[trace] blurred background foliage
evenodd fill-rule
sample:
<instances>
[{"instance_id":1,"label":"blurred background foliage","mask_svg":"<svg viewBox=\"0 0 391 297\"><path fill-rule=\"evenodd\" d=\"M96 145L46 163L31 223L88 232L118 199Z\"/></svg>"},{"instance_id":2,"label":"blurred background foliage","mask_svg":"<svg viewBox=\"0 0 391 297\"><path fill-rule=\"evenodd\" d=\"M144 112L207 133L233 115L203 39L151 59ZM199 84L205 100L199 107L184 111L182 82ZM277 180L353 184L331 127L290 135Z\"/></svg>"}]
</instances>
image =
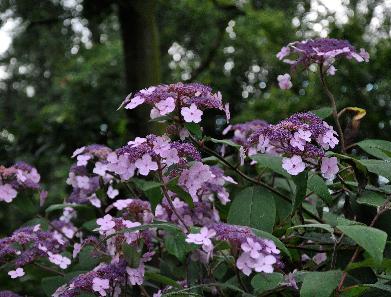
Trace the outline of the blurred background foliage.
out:
<instances>
[{"instance_id":1,"label":"blurred background foliage","mask_svg":"<svg viewBox=\"0 0 391 297\"><path fill-rule=\"evenodd\" d=\"M347 39L358 48L365 47L371 55L370 63L362 64L346 61L339 62L337 76L328 78L340 106L358 106L367 109L367 116L362 120L359 138L376 138L391 139L391 22L391 3L387 0L310 0L303 1L245 0L19 0L0 0L0 26L7 29L13 41L0 57L0 164L9 165L17 160L26 160L38 168L45 186L49 193L49 201L60 201L68 194L65 182L71 162L70 155L78 147L97 142L116 148L132 138L146 134L147 112L141 108L131 113L116 109L127 94L153 84L183 81L199 81L221 91L225 100L230 102L234 123L259 118L273 123L295 112L315 109L329 104L319 87L319 81L315 71L293 74L294 87L288 91L279 91L276 80L277 75L289 71L289 66L277 60L275 56L281 47L291 41L321 36ZM1 233L8 233L18 222L14 222L17 212L10 206L2 204L0 211ZM225 123L221 115L215 114L209 117L206 128L218 136Z\"/></svg>"}]
</instances>

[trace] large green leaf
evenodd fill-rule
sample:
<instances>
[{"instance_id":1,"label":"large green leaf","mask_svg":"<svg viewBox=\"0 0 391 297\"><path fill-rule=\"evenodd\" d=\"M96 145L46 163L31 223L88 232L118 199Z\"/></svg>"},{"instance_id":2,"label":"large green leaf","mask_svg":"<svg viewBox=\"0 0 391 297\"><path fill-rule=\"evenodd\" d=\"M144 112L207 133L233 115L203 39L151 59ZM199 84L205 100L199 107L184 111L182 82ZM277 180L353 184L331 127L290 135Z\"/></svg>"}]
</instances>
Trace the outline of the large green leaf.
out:
<instances>
[{"instance_id":1,"label":"large green leaf","mask_svg":"<svg viewBox=\"0 0 391 297\"><path fill-rule=\"evenodd\" d=\"M314 110L310 111L319 117L323 119L324 119L330 116L331 114L332 116L332 108L328 107L322 107L324 108L320 108L316 110Z\"/></svg>"},{"instance_id":2,"label":"large green leaf","mask_svg":"<svg viewBox=\"0 0 391 297\"><path fill-rule=\"evenodd\" d=\"M384 160L391 160L391 142L383 140L372 139L368 139L357 143L357 145L361 148L366 152L371 155Z\"/></svg>"},{"instance_id":3,"label":"large green leaf","mask_svg":"<svg viewBox=\"0 0 391 297\"><path fill-rule=\"evenodd\" d=\"M339 225L336 227L346 235L352 239L368 253L374 260L378 264L382 263L383 258L383 254L386 243L387 238L387 234L383 231L378 229L366 226L360 225Z\"/></svg>"},{"instance_id":4,"label":"large green leaf","mask_svg":"<svg viewBox=\"0 0 391 297\"><path fill-rule=\"evenodd\" d=\"M307 186L308 173L309 172L305 171L296 176L293 176L293 180L296 185L296 190L295 197L293 202L292 213L299 209L306 196Z\"/></svg>"},{"instance_id":5,"label":"large green leaf","mask_svg":"<svg viewBox=\"0 0 391 297\"><path fill-rule=\"evenodd\" d=\"M309 174L307 185L308 189L312 191L316 194L327 204L331 204L333 199L325 182L323 178L322 178L318 175L311 172Z\"/></svg>"},{"instance_id":6,"label":"large green leaf","mask_svg":"<svg viewBox=\"0 0 391 297\"><path fill-rule=\"evenodd\" d=\"M234 198L229 210L228 219L228 223L247 226L266 231L271 232L275 222L276 212L276 208L273 194L269 191L261 187L249 187L238 193Z\"/></svg>"},{"instance_id":7,"label":"large green leaf","mask_svg":"<svg viewBox=\"0 0 391 297\"><path fill-rule=\"evenodd\" d=\"M188 244L185 240L186 239L185 235L181 232L175 232L177 233L168 234L164 237L165 245L165 247L168 253L175 256L178 260L183 261L184 261L187 253L197 248L197 245L193 249L193 245Z\"/></svg>"},{"instance_id":8,"label":"large green leaf","mask_svg":"<svg viewBox=\"0 0 391 297\"><path fill-rule=\"evenodd\" d=\"M237 148L238 148L242 147L238 144L233 142L233 141L225 139L221 140L213 138L210 138L210 141L214 143L222 144Z\"/></svg>"},{"instance_id":9,"label":"large green leaf","mask_svg":"<svg viewBox=\"0 0 391 297\"><path fill-rule=\"evenodd\" d=\"M267 168L285 177L289 178L291 177L282 167L282 157L277 156L273 156L262 154L257 154L250 157L250 158L257 162L259 166Z\"/></svg>"},{"instance_id":10,"label":"large green leaf","mask_svg":"<svg viewBox=\"0 0 391 297\"><path fill-rule=\"evenodd\" d=\"M357 203L361 204L370 205L368 206L378 207L384 204L385 200L385 195L380 193L370 191L366 191L357 199Z\"/></svg>"},{"instance_id":11,"label":"large green leaf","mask_svg":"<svg viewBox=\"0 0 391 297\"><path fill-rule=\"evenodd\" d=\"M303 283L300 292L300 297L329 297L333 292L336 287L337 287L342 275L342 271L334 270L336 271L314 272L309 272L304 275Z\"/></svg>"},{"instance_id":12,"label":"large green leaf","mask_svg":"<svg viewBox=\"0 0 391 297\"><path fill-rule=\"evenodd\" d=\"M251 284L254 289L258 294L263 292L266 291L271 290L277 287L283 280L283 275L280 273L258 273L252 278L251 283Z\"/></svg>"},{"instance_id":13,"label":"large green leaf","mask_svg":"<svg viewBox=\"0 0 391 297\"><path fill-rule=\"evenodd\" d=\"M385 177L391 180L391 162L383 160L380 160L369 159L365 160L359 160L360 163L367 168L368 171Z\"/></svg>"}]
</instances>

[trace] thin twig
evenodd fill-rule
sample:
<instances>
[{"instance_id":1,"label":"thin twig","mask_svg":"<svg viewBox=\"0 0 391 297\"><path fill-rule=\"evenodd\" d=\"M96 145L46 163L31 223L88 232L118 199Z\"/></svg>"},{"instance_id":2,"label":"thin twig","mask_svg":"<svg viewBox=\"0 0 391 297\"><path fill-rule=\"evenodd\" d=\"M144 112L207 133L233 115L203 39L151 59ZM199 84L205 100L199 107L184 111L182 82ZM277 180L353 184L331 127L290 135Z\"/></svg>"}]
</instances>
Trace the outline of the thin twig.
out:
<instances>
[{"instance_id":1,"label":"thin twig","mask_svg":"<svg viewBox=\"0 0 391 297\"><path fill-rule=\"evenodd\" d=\"M324 74L323 64L321 64L319 68L320 74L320 80L326 94L330 100L331 105L332 109L333 118L334 118L337 129L340 137L341 143L341 151L343 154L346 150L345 149L345 145L344 134L341 126L339 120L338 114L335 97L334 96L330 90L327 84L325 79Z\"/></svg>"}]
</instances>

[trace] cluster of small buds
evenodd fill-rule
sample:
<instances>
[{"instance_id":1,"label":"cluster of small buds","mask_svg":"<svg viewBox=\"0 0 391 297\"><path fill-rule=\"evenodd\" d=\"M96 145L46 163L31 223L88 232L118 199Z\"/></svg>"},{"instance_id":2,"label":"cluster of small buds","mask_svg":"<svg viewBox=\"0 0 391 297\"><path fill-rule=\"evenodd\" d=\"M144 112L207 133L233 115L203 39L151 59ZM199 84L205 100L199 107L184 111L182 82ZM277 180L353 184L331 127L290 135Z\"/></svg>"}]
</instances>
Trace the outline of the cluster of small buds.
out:
<instances>
[{"instance_id":1,"label":"cluster of small buds","mask_svg":"<svg viewBox=\"0 0 391 297\"><path fill-rule=\"evenodd\" d=\"M326 73L330 75L334 75L336 70L332 63L338 58L354 59L358 62L369 62L369 55L362 47L358 53L355 48L347 41L343 40L327 38L319 38L317 39L293 42L282 48L276 56L279 60L283 60L286 63L290 64L294 69L301 65L305 68L309 67L313 63L325 66ZM292 54L296 55L296 60L287 59L286 57Z\"/></svg>"},{"instance_id":2,"label":"cluster of small buds","mask_svg":"<svg viewBox=\"0 0 391 297\"><path fill-rule=\"evenodd\" d=\"M108 170L120 176L122 180L127 180L135 175L136 171L139 175L146 176L151 172L156 172L160 165L164 170L173 165L177 167L184 166L190 161L202 159L199 153L192 144L177 142L171 142L167 136L161 136L149 135L144 138L137 138L133 141L129 141L127 145L108 155L107 159L108 163Z\"/></svg>"},{"instance_id":3,"label":"cluster of small buds","mask_svg":"<svg viewBox=\"0 0 391 297\"><path fill-rule=\"evenodd\" d=\"M106 172L108 155L112 152L110 148L102 145L97 145L95 144L84 147L78 149L73 153L72 158L76 158L76 163L71 167L67 181L67 184L72 185L72 193L68 198L68 202L81 204L84 203L89 203L98 208L101 208L101 202L96 193L101 187L102 182L106 185L108 185L107 193L108 197L113 198L118 195L118 191L112 187L113 177Z\"/></svg>"},{"instance_id":4,"label":"cluster of small buds","mask_svg":"<svg viewBox=\"0 0 391 297\"><path fill-rule=\"evenodd\" d=\"M306 113L298 113L282 121L275 125L270 125L264 128L259 129L250 136L245 147L248 155L253 155L257 153L263 153L279 155L283 156L283 167L290 175L296 175L305 170L306 167L320 167L322 175L327 179L333 179L338 171L338 163L335 157L329 158L325 156L325 151L336 146L339 142L337 135L333 128L314 114L308 112Z\"/></svg>"},{"instance_id":5,"label":"cluster of small buds","mask_svg":"<svg viewBox=\"0 0 391 297\"><path fill-rule=\"evenodd\" d=\"M214 207L212 203L208 201L194 202L194 207L191 207L186 203L182 201L171 193L168 193L173 196L171 198L176 211L181 217L187 226L195 226L206 225L221 221L218 212ZM184 231L186 231L185 226L183 226L181 222L171 208L166 198L164 198L161 204L157 204L155 211L155 219L162 221L167 221L175 223L183 228Z\"/></svg>"},{"instance_id":6,"label":"cluster of small buds","mask_svg":"<svg viewBox=\"0 0 391 297\"><path fill-rule=\"evenodd\" d=\"M182 83L176 83L174 84L153 86L138 92L132 96L131 94L127 96L123 104L126 109L133 109L144 103L154 106L153 107L149 116L153 119L168 116L177 121L192 122L197 123L201 122L204 109L217 109L225 112L228 122L230 117L228 104L223 105L221 92L213 93L210 87L197 83L190 83L186 84Z\"/></svg>"},{"instance_id":7,"label":"cluster of small buds","mask_svg":"<svg viewBox=\"0 0 391 297\"><path fill-rule=\"evenodd\" d=\"M0 166L0 200L8 203L12 202L17 196L18 192L29 189L34 190L40 190L40 176L37 170L33 167L23 162L19 162L10 167ZM44 195L45 191L41 193Z\"/></svg>"},{"instance_id":8,"label":"cluster of small buds","mask_svg":"<svg viewBox=\"0 0 391 297\"><path fill-rule=\"evenodd\" d=\"M248 138L251 134L259 129L264 128L268 126L268 124L266 121L257 119L248 122L236 124L234 125L228 125L224 130L222 134L226 136L229 132L233 131L233 136L231 140L235 143L239 144L240 145L245 145L245 142L246 144Z\"/></svg>"},{"instance_id":9,"label":"cluster of small buds","mask_svg":"<svg viewBox=\"0 0 391 297\"><path fill-rule=\"evenodd\" d=\"M63 235L53 228L46 231L41 230L40 224L30 227L23 227L15 231L11 236L0 239L0 262L6 261L13 264L16 268L8 273L11 278L17 278L23 276L24 274L23 266L43 258L47 258L49 261L63 269L66 269L70 263L69 259L61 255L68 244L68 240L66 236Z\"/></svg>"},{"instance_id":10,"label":"cluster of small buds","mask_svg":"<svg viewBox=\"0 0 391 297\"><path fill-rule=\"evenodd\" d=\"M122 217L129 220L134 221L140 222L144 224L148 224L152 222L154 217L152 212L150 203L148 201L144 201L139 199L134 199L128 198L130 199L120 199L115 202L111 205L121 212Z\"/></svg>"},{"instance_id":11,"label":"cluster of small buds","mask_svg":"<svg viewBox=\"0 0 391 297\"><path fill-rule=\"evenodd\" d=\"M89 272L81 274L71 280L69 284L66 284L58 288L52 296L55 297L73 297L85 293L99 294L99 296L120 296L121 288L126 282L126 262L123 258L108 264L106 263L102 263Z\"/></svg>"},{"instance_id":12,"label":"cluster of small buds","mask_svg":"<svg viewBox=\"0 0 391 297\"><path fill-rule=\"evenodd\" d=\"M249 228L221 223L215 223L201 229L199 233L192 234L188 234L186 241L189 243L193 243L201 246L202 250L207 256L207 262L212 256L214 247L211 239L227 241L240 252L237 259L236 264L237 268L241 270L246 276L250 275L253 271L258 272L272 273L274 271L274 267L280 265L279 255L280 253L275 244L270 240L257 237Z\"/></svg>"}]
</instances>

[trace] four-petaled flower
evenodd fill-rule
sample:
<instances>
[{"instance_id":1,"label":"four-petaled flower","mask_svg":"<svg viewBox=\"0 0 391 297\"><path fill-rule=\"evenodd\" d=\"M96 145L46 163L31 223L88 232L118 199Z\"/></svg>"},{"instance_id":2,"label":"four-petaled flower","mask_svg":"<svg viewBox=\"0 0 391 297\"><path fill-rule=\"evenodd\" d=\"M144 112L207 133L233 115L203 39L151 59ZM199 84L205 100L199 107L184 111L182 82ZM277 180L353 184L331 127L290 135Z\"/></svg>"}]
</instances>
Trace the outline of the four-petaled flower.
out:
<instances>
[{"instance_id":1,"label":"four-petaled flower","mask_svg":"<svg viewBox=\"0 0 391 297\"><path fill-rule=\"evenodd\" d=\"M203 112L199 109L197 107L194 103L189 106L191 107L185 107L181 109L181 114L186 122L191 122L198 123L201 121L201 117L203 114Z\"/></svg>"},{"instance_id":2,"label":"four-petaled flower","mask_svg":"<svg viewBox=\"0 0 391 297\"><path fill-rule=\"evenodd\" d=\"M113 220L112 216L108 214L101 218L97 219L97 223L100 227L99 226L99 231L102 233L112 230L115 226L115 222Z\"/></svg>"},{"instance_id":3,"label":"four-petaled flower","mask_svg":"<svg viewBox=\"0 0 391 297\"><path fill-rule=\"evenodd\" d=\"M286 89L290 89L292 86L291 78L289 74L286 74L282 75L278 75L277 79L280 88L286 90Z\"/></svg>"},{"instance_id":4,"label":"four-petaled flower","mask_svg":"<svg viewBox=\"0 0 391 297\"><path fill-rule=\"evenodd\" d=\"M282 162L282 166L289 174L293 175L297 175L302 172L303 172L306 166L301 157L296 155L295 155L290 158L283 158Z\"/></svg>"},{"instance_id":5,"label":"four-petaled flower","mask_svg":"<svg viewBox=\"0 0 391 297\"><path fill-rule=\"evenodd\" d=\"M98 292L101 296L105 296L107 295L106 290L110 288L110 283L108 279L103 279L98 277L94 277L92 283L92 287L93 291Z\"/></svg>"},{"instance_id":6,"label":"four-petaled flower","mask_svg":"<svg viewBox=\"0 0 391 297\"><path fill-rule=\"evenodd\" d=\"M0 185L0 201L4 201L8 203L12 202L13 199L16 198L17 194L17 192L12 186L8 184L3 184L5 185Z\"/></svg>"},{"instance_id":7,"label":"four-petaled flower","mask_svg":"<svg viewBox=\"0 0 391 297\"><path fill-rule=\"evenodd\" d=\"M15 268L17 269L8 272L8 275L13 279L21 277L25 275L24 269L22 268Z\"/></svg>"},{"instance_id":8,"label":"four-petaled flower","mask_svg":"<svg viewBox=\"0 0 391 297\"><path fill-rule=\"evenodd\" d=\"M143 102L144 104L145 99L140 96L135 96L137 97L132 98L130 102L126 104L125 109L133 109L142 104Z\"/></svg>"},{"instance_id":9,"label":"four-petaled flower","mask_svg":"<svg viewBox=\"0 0 391 297\"><path fill-rule=\"evenodd\" d=\"M338 161L336 157L332 157L330 158L324 157L323 159L322 157L321 172L323 177L329 180L333 180L338 172L339 170L338 165Z\"/></svg>"},{"instance_id":10,"label":"four-petaled flower","mask_svg":"<svg viewBox=\"0 0 391 297\"><path fill-rule=\"evenodd\" d=\"M160 101L159 102L155 104L156 108L158 109L161 116L163 116L171 112L175 109L175 102L174 98L170 97L169 97L164 100Z\"/></svg>"},{"instance_id":11,"label":"four-petaled flower","mask_svg":"<svg viewBox=\"0 0 391 297\"><path fill-rule=\"evenodd\" d=\"M186 242L195 244L202 245L202 249L206 252L211 252L209 251L213 250L213 245L211 239L212 238L216 235L216 233L213 229L209 229L206 227L202 227L200 231L200 233L188 234L186 240Z\"/></svg>"},{"instance_id":12,"label":"four-petaled flower","mask_svg":"<svg viewBox=\"0 0 391 297\"><path fill-rule=\"evenodd\" d=\"M142 158L137 160L135 163L135 167L138 169L139 173L140 174L145 176L149 174L150 171L156 171L158 168L158 164L152 160L152 157L148 154L144 154Z\"/></svg>"}]
</instances>

